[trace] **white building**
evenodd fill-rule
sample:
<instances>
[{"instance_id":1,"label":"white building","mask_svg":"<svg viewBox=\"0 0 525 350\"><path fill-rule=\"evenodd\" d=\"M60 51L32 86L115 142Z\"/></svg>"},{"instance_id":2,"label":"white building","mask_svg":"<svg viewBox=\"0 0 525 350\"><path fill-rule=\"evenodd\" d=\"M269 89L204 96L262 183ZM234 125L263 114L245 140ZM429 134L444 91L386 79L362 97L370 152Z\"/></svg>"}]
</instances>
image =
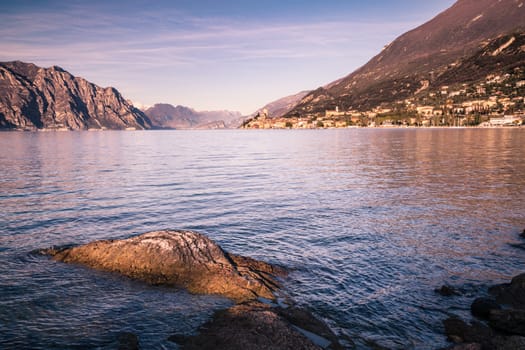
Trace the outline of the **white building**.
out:
<instances>
[{"instance_id":1,"label":"white building","mask_svg":"<svg viewBox=\"0 0 525 350\"><path fill-rule=\"evenodd\" d=\"M490 118L489 122L490 126L510 126L521 125L523 120L519 117L512 115L506 115L506 116Z\"/></svg>"}]
</instances>

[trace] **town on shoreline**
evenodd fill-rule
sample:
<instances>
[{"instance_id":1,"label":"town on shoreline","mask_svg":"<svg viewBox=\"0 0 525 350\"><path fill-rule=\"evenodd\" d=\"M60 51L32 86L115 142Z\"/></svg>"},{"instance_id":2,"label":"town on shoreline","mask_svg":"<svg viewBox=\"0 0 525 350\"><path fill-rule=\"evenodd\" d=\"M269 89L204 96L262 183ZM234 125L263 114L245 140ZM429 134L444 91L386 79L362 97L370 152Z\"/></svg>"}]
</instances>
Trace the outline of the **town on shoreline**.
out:
<instances>
[{"instance_id":1,"label":"town on shoreline","mask_svg":"<svg viewBox=\"0 0 525 350\"><path fill-rule=\"evenodd\" d=\"M282 116L274 116L266 109L262 109L254 116L244 121L240 128L255 129L305 129L328 128L367 127L496 127L522 126L525 121L525 70L519 67L510 73L500 75L488 74L482 82L466 84L456 84L452 86L441 86L436 89L429 88L431 81L420 81L421 87L414 95L405 99L387 102L368 110L363 110L341 106L332 106L322 111L316 111L302 115L292 114L286 114Z\"/></svg>"},{"instance_id":2,"label":"town on shoreline","mask_svg":"<svg viewBox=\"0 0 525 350\"><path fill-rule=\"evenodd\" d=\"M435 123L432 119L425 119L414 117L407 119L397 118L369 117L360 113L355 115L349 114L342 114L335 118L333 114L328 113L332 111L326 111L326 116L312 117L269 118L264 114L259 114L255 117L246 121L241 127L243 129L318 129L341 128L465 128L469 127L484 128L501 128L506 127L521 128L525 123L525 115L496 115L485 118L479 123L470 123L466 117L452 117L452 121Z\"/></svg>"}]
</instances>

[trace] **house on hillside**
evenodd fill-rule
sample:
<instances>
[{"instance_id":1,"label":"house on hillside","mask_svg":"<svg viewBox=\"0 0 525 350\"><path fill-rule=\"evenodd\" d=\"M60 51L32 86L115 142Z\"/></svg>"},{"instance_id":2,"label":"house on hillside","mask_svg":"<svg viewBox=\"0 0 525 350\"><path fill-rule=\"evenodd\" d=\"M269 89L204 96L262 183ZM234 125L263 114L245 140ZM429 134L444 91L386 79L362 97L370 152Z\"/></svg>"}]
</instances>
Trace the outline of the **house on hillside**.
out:
<instances>
[{"instance_id":1,"label":"house on hillside","mask_svg":"<svg viewBox=\"0 0 525 350\"><path fill-rule=\"evenodd\" d=\"M422 116L431 116L433 115L434 107L432 106L420 106L416 108L418 114Z\"/></svg>"}]
</instances>

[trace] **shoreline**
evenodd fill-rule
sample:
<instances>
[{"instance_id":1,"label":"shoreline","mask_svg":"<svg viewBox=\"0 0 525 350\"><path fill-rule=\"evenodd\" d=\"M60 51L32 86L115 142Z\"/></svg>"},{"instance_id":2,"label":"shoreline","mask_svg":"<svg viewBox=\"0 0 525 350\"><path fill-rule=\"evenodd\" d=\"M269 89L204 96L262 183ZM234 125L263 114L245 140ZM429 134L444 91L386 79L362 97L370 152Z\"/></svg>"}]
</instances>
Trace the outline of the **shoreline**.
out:
<instances>
[{"instance_id":1,"label":"shoreline","mask_svg":"<svg viewBox=\"0 0 525 350\"><path fill-rule=\"evenodd\" d=\"M487 290L489 296L475 297L470 306L470 312L473 319L469 323L457 316L453 315L442 321L448 341L454 343L442 350L484 350L488 349L503 350L510 350L525 349L525 272L512 277L511 282L492 285ZM460 292L453 287L445 285L439 289L435 289L436 293L444 297L462 296ZM519 236L525 240L525 230ZM478 295L483 293L479 291Z\"/></svg>"},{"instance_id":2,"label":"shoreline","mask_svg":"<svg viewBox=\"0 0 525 350\"><path fill-rule=\"evenodd\" d=\"M161 131L216 131L239 130L310 130L359 129L409 129L413 130L446 129L512 129L525 129L525 125L511 126L398 126L391 125L387 126L365 126L329 127L303 128L282 128L278 127L272 128L232 128L210 129L201 129L197 128L193 129L170 129L166 128L162 129L0 129L0 132L11 133L51 133L55 132L59 133L70 132L118 132L122 131L126 132Z\"/></svg>"}]
</instances>

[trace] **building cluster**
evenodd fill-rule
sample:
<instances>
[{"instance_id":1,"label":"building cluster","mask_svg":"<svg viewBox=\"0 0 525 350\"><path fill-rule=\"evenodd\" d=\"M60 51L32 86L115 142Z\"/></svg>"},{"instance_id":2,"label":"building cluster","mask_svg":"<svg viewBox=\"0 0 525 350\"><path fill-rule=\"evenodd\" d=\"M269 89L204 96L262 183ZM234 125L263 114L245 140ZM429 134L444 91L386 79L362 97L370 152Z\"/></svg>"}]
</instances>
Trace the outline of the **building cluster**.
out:
<instances>
[{"instance_id":1,"label":"building cluster","mask_svg":"<svg viewBox=\"0 0 525 350\"><path fill-rule=\"evenodd\" d=\"M298 117L288 117L272 118L266 110L261 111L258 115L244 123L243 128L274 129L292 128L297 129L328 128L364 127L403 127L476 126L481 127L520 126L525 124L525 76L522 68L517 68L515 74L493 75L488 75L484 82L470 85L466 84L461 84L454 86L442 86L437 90L429 91L429 81L421 82L422 87L415 96L404 100L381 105L369 110L341 109L337 106L322 113L313 113Z\"/></svg>"}]
</instances>

